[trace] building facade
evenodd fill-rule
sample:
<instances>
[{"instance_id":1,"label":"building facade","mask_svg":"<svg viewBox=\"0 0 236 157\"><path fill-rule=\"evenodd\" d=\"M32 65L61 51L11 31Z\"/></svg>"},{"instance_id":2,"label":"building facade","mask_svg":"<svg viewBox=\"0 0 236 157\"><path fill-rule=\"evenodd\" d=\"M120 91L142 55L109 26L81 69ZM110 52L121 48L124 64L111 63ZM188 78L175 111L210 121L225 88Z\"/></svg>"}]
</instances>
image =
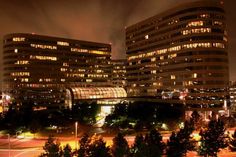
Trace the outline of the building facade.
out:
<instances>
[{"instance_id":1,"label":"building facade","mask_svg":"<svg viewBox=\"0 0 236 157\"><path fill-rule=\"evenodd\" d=\"M65 100L65 89L75 87L111 87L112 85L110 78L112 73L111 60L111 45L107 44L84 41L52 37L30 34L9 34L4 36L3 47L4 73L4 92L10 94L16 102L27 101L35 102L35 104L63 104Z\"/></svg>"},{"instance_id":2,"label":"building facade","mask_svg":"<svg viewBox=\"0 0 236 157\"><path fill-rule=\"evenodd\" d=\"M233 82L230 82L229 89L230 101L231 107L230 105L231 113L235 114L236 112L236 82L235 81L231 81Z\"/></svg>"},{"instance_id":3,"label":"building facade","mask_svg":"<svg viewBox=\"0 0 236 157\"><path fill-rule=\"evenodd\" d=\"M121 59L119 60L113 60L111 61L112 67L112 82L113 86L118 87L123 87L123 89L126 85L127 84L126 79L126 70L127 60L125 59Z\"/></svg>"},{"instance_id":4,"label":"building facade","mask_svg":"<svg viewBox=\"0 0 236 157\"><path fill-rule=\"evenodd\" d=\"M226 99L228 99L228 95L227 88L229 79L227 47L227 37L224 6L222 2L210 1L208 0L189 3L176 7L137 23L126 28L127 69L127 92L129 97L151 97L173 103L182 103L186 105L190 108L195 108L207 110L218 109L222 108Z\"/></svg>"}]
</instances>

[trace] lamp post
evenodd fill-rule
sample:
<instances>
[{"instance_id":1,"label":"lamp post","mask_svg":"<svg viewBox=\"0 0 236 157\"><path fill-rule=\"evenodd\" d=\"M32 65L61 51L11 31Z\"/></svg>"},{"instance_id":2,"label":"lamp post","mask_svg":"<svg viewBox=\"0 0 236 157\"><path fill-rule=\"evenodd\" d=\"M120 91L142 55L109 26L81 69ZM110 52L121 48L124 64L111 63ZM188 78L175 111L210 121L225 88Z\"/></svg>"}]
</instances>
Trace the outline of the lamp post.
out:
<instances>
[{"instance_id":1,"label":"lamp post","mask_svg":"<svg viewBox=\"0 0 236 157\"><path fill-rule=\"evenodd\" d=\"M75 125L75 147L77 150L77 140L78 126L78 122L76 120Z\"/></svg>"}]
</instances>

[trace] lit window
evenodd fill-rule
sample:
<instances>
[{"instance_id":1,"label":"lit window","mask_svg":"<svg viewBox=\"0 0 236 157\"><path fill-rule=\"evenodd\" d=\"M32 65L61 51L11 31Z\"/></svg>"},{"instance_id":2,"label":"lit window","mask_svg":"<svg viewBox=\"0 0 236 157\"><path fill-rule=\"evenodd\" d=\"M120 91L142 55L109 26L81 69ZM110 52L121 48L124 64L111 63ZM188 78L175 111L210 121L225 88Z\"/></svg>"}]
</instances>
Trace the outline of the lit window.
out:
<instances>
[{"instance_id":1,"label":"lit window","mask_svg":"<svg viewBox=\"0 0 236 157\"><path fill-rule=\"evenodd\" d=\"M48 45L35 44L31 44L30 43L31 47L43 49L49 49L54 50L55 49L56 51L57 47L56 46Z\"/></svg>"},{"instance_id":2,"label":"lit window","mask_svg":"<svg viewBox=\"0 0 236 157\"><path fill-rule=\"evenodd\" d=\"M20 78L21 82L28 82L30 80L27 78L21 78L21 80Z\"/></svg>"},{"instance_id":3,"label":"lit window","mask_svg":"<svg viewBox=\"0 0 236 157\"><path fill-rule=\"evenodd\" d=\"M14 37L12 40L12 41L17 42L25 41L25 38L23 37Z\"/></svg>"},{"instance_id":4,"label":"lit window","mask_svg":"<svg viewBox=\"0 0 236 157\"><path fill-rule=\"evenodd\" d=\"M25 60L19 60L14 64L24 65L25 64L29 64L29 61Z\"/></svg>"},{"instance_id":5,"label":"lit window","mask_svg":"<svg viewBox=\"0 0 236 157\"><path fill-rule=\"evenodd\" d=\"M177 57L177 56L176 52L175 54L172 54L168 55L168 58L171 59Z\"/></svg>"},{"instance_id":6,"label":"lit window","mask_svg":"<svg viewBox=\"0 0 236 157\"><path fill-rule=\"evenodd\" d=\"M90 79L86 79L86 82L92 82L94 80Z\"/></svg>"},{"instance_id":7,"label":"lit window","mask_svg":"<svg viewBox=\"0 0 236 157\"><path fill-rule=\"evenodd\" d=\"M57 57L47 56L38 56L30 55L30 59L44 60L46 60L57 61Z\"/></svg>"},{"instance_id":8,"label":"lit window","mask_svg":"<svg viewBox=\"0 0 236 157\"><path fill-rule=\"evenodd\" d=\"M65 82L65 79L61 79L61 82Z\"/></svg>"},{"instance_id":9,"label":"lit window","mask_svg":"<svg viewBox=\"0 0 236 157\"><path fill-rule=\"evenodd\" d=\"M176 77L175 75L171 75L171 78L172 80L177 78Z\"/></svg>"},{"instance_id":10,"label":"lit window","mask_svg":"<svg viewBox=\"0 0 236 157\"><path fill-rule=\"evenodd\" d=\"M11 76L30 76L30 73L28 72L15 72L11 73Z\"/></svg>"},{"instance_id":11,"label":"lit window","mask_svg":"<svg viewBox=\"0 0 236 157\"><path fill-rule=\"evenodd\" d=\"M57 45L65 46L69 46L69 43L68 42L58 41L57 40Z\"/></svg>"},{"instance_id":12,"label":"lit window","mask_svg":"<svg viewBox=\"0 0 236 157\"><path fill-rule=\"evenodd\" d=\"M68 69L64 68L59 69L63 72L68 71L66 70Z\"/></svg>"},{"instance_id":13,"label":"lit window","mask_svg":"<svg viewBox=\"0 0 236 157\"><path fill-rule=\"evenodd\" d=\"M195 28L197 29L193 29L185 30L181 31L183 35L186 35L194 33L210 33L211 32L211 28Z\"/></svg>"},{"instance_id":14,"label":"lit window","mask_svg":"<svg viewBox=\"0 0 236 157\"><path fill-rule=\"evenodd\" d=\"M213 25L219 25L220 26L224 24L220 21L215 21L214 20Z\"/></svg>"},{"instance_id":15,"label":"lit window","mask_svg":"<svg viewBox=\"0 0 236 157\"><path fill-rule=\"evenodd\" d=\"M68 67L69 65L69 64L65 62L64 61L63 66Z\"/></svg>"},{"instance_id":16,"label":"lit window","mask_svg":"<svg viewBox=\"0 0 236 157\"><path fill-rule=\"evenodd\" d=\"M152 70L151 72L152 74L156 74L156 70Z\"/></svg>"},{"instance_id":17,"label":"lit window","mask_svg":"<svg viewBox=\"0 0 236 157\"><path fill-rule=\"evenodd\" d=\"M149 39L149 35L145 35L145 39Z\"/></svg>"},{"instance_id":18,"label":"lit window","mask_svg":"<svg viewBox=\"0 0 236 157\"><path fill-rule=\"evenodd\" d=\"M195 26L193 27L198 26L203 26L203 21L191 21L193 22L189 22L187 25L187 27L192 27Z\"/></svg>"},{"instance_id":19,"label":"lit window","mask_svg":"<svg viewBox=\"0 0 236 157\"><path fill-rule=\"evenodd\" d=\"M164 60L164 56L160 56L160 60Z\"/></svg>"},{"instance_id":20,"label":"lit window","mask_svg":"<svg viewBox=\"0 0 236 157\"><path fill-rule=\"evenodd\" d=\"M85 72L85 69L78 69L79 72Z\"/></svg>"},{"instance_id":21,"label":"lit window","mask_svg":"<svg viewBox=\"0 0 236 157\"><path fill-rule=\"evenodd\" d=\"M17 53L18 53L18 49L14 49L14 52Z\"/></svg>"},{"instance_id":22,"label":"lit window","mask_svg":"<svg viewBox=\"0 0 236 157\"><path fill-rule=\"evenodd\" d=\"M151 59L152 62L156 61L156 58L154 57L152 58Z\"/></svg>"},{"instance_id":23,"label":"lit window","mask_svg":"<svg viewBox=\"0 0 236 157\"><path fill-rule=\"evenodd\" d=\"M209 18L211 16L208 14L201 14L200 17L203 18Z\"/></svg>"},{"instance_id":24,"label":"lit window","mask_svg":"<svg viewBox=\"0 0 236 157\"><path fill-rule=\"evenodd\" d=\"M197 47L207 48L211 47L211 43L190 43L192 44L188 44L182 45L182 48L186 49L199 48Z\"/></svg>"},{"instance_id":25,"label":"lit window","mask_svg":"<svg viewBox=\"0 0 236 157\"><path fill-rule=\"evenodd\" d=\"M102 70L96 70L97 73L102 73L104 71Z\"/></svg>"},{"instance_id":26,"label":"lit window","mask_svg":"<svg viewBox=\"0 0 236 157\"><path fill-rule=\"evenodd\" d=\"M193 78L197 78L197 73L194 73L193 76Z\"/></svg>"},{"instance_id":27,"label":"lit window","mask_svg":"<svg viewBox=\"0 0 236 157\"><path fill-rule=\"evenodd\" d=\"M71 48L71 52L81 52L86 53L99 54L109 54L109 52L96 50L80 49L78 48Z\"/></svg>"},{"instance_id":28,"label":"lit window","mask_svg":"<svg viewBox=\"0 0 236 157\"><path fill-rule=\"evenodd\" d=\"M213 47L221 48L225 48L225 45L222 43L212 43Z\"/></svg>"},{"instance_id":29,"label":"lit window","mask_svg":"<svg viewBox=\"0 0 236 157\"><path fill-rule=\"evenodd\" d=\"M52 79L50 78L45 78L44 81L47 82L52 82Z\"/></svg>"}]
</instances>

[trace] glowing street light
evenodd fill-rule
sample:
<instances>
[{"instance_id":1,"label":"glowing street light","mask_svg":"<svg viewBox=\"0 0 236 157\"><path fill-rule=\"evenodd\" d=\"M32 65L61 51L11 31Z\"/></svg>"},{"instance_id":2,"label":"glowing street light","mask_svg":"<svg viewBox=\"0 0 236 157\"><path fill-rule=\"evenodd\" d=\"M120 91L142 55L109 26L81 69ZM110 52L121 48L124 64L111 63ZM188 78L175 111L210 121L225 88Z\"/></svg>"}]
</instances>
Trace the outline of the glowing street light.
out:
<instances>
[{"instance_id":1,"label":"glowing street light","mask_svg":"<svg viewBox=\"0 0 236 157\"><path fill-rule=\"evenodd\" d=\"M77 141L78 127L78 122L76 120L75 125L75 147L77 150Z\"/></svg>"}]
</instances>

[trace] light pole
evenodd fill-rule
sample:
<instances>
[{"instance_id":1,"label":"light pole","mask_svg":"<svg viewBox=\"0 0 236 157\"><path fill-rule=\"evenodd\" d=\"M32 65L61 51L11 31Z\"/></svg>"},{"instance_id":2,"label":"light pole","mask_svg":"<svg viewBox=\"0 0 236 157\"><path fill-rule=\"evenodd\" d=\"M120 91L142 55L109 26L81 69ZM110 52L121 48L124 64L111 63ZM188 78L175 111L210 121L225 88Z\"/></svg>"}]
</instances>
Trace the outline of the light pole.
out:
<instances>
[{"instance_id":1,"label":"light pole","mask_svg":"<svg viewBox=\"0 0 236 157\"><path fill-rule=\"evenodd\" d=\"M76 120L75 125L75 147L77 151L77 140L78 126L78 122Z\"/></svg>"}]
</instances>

